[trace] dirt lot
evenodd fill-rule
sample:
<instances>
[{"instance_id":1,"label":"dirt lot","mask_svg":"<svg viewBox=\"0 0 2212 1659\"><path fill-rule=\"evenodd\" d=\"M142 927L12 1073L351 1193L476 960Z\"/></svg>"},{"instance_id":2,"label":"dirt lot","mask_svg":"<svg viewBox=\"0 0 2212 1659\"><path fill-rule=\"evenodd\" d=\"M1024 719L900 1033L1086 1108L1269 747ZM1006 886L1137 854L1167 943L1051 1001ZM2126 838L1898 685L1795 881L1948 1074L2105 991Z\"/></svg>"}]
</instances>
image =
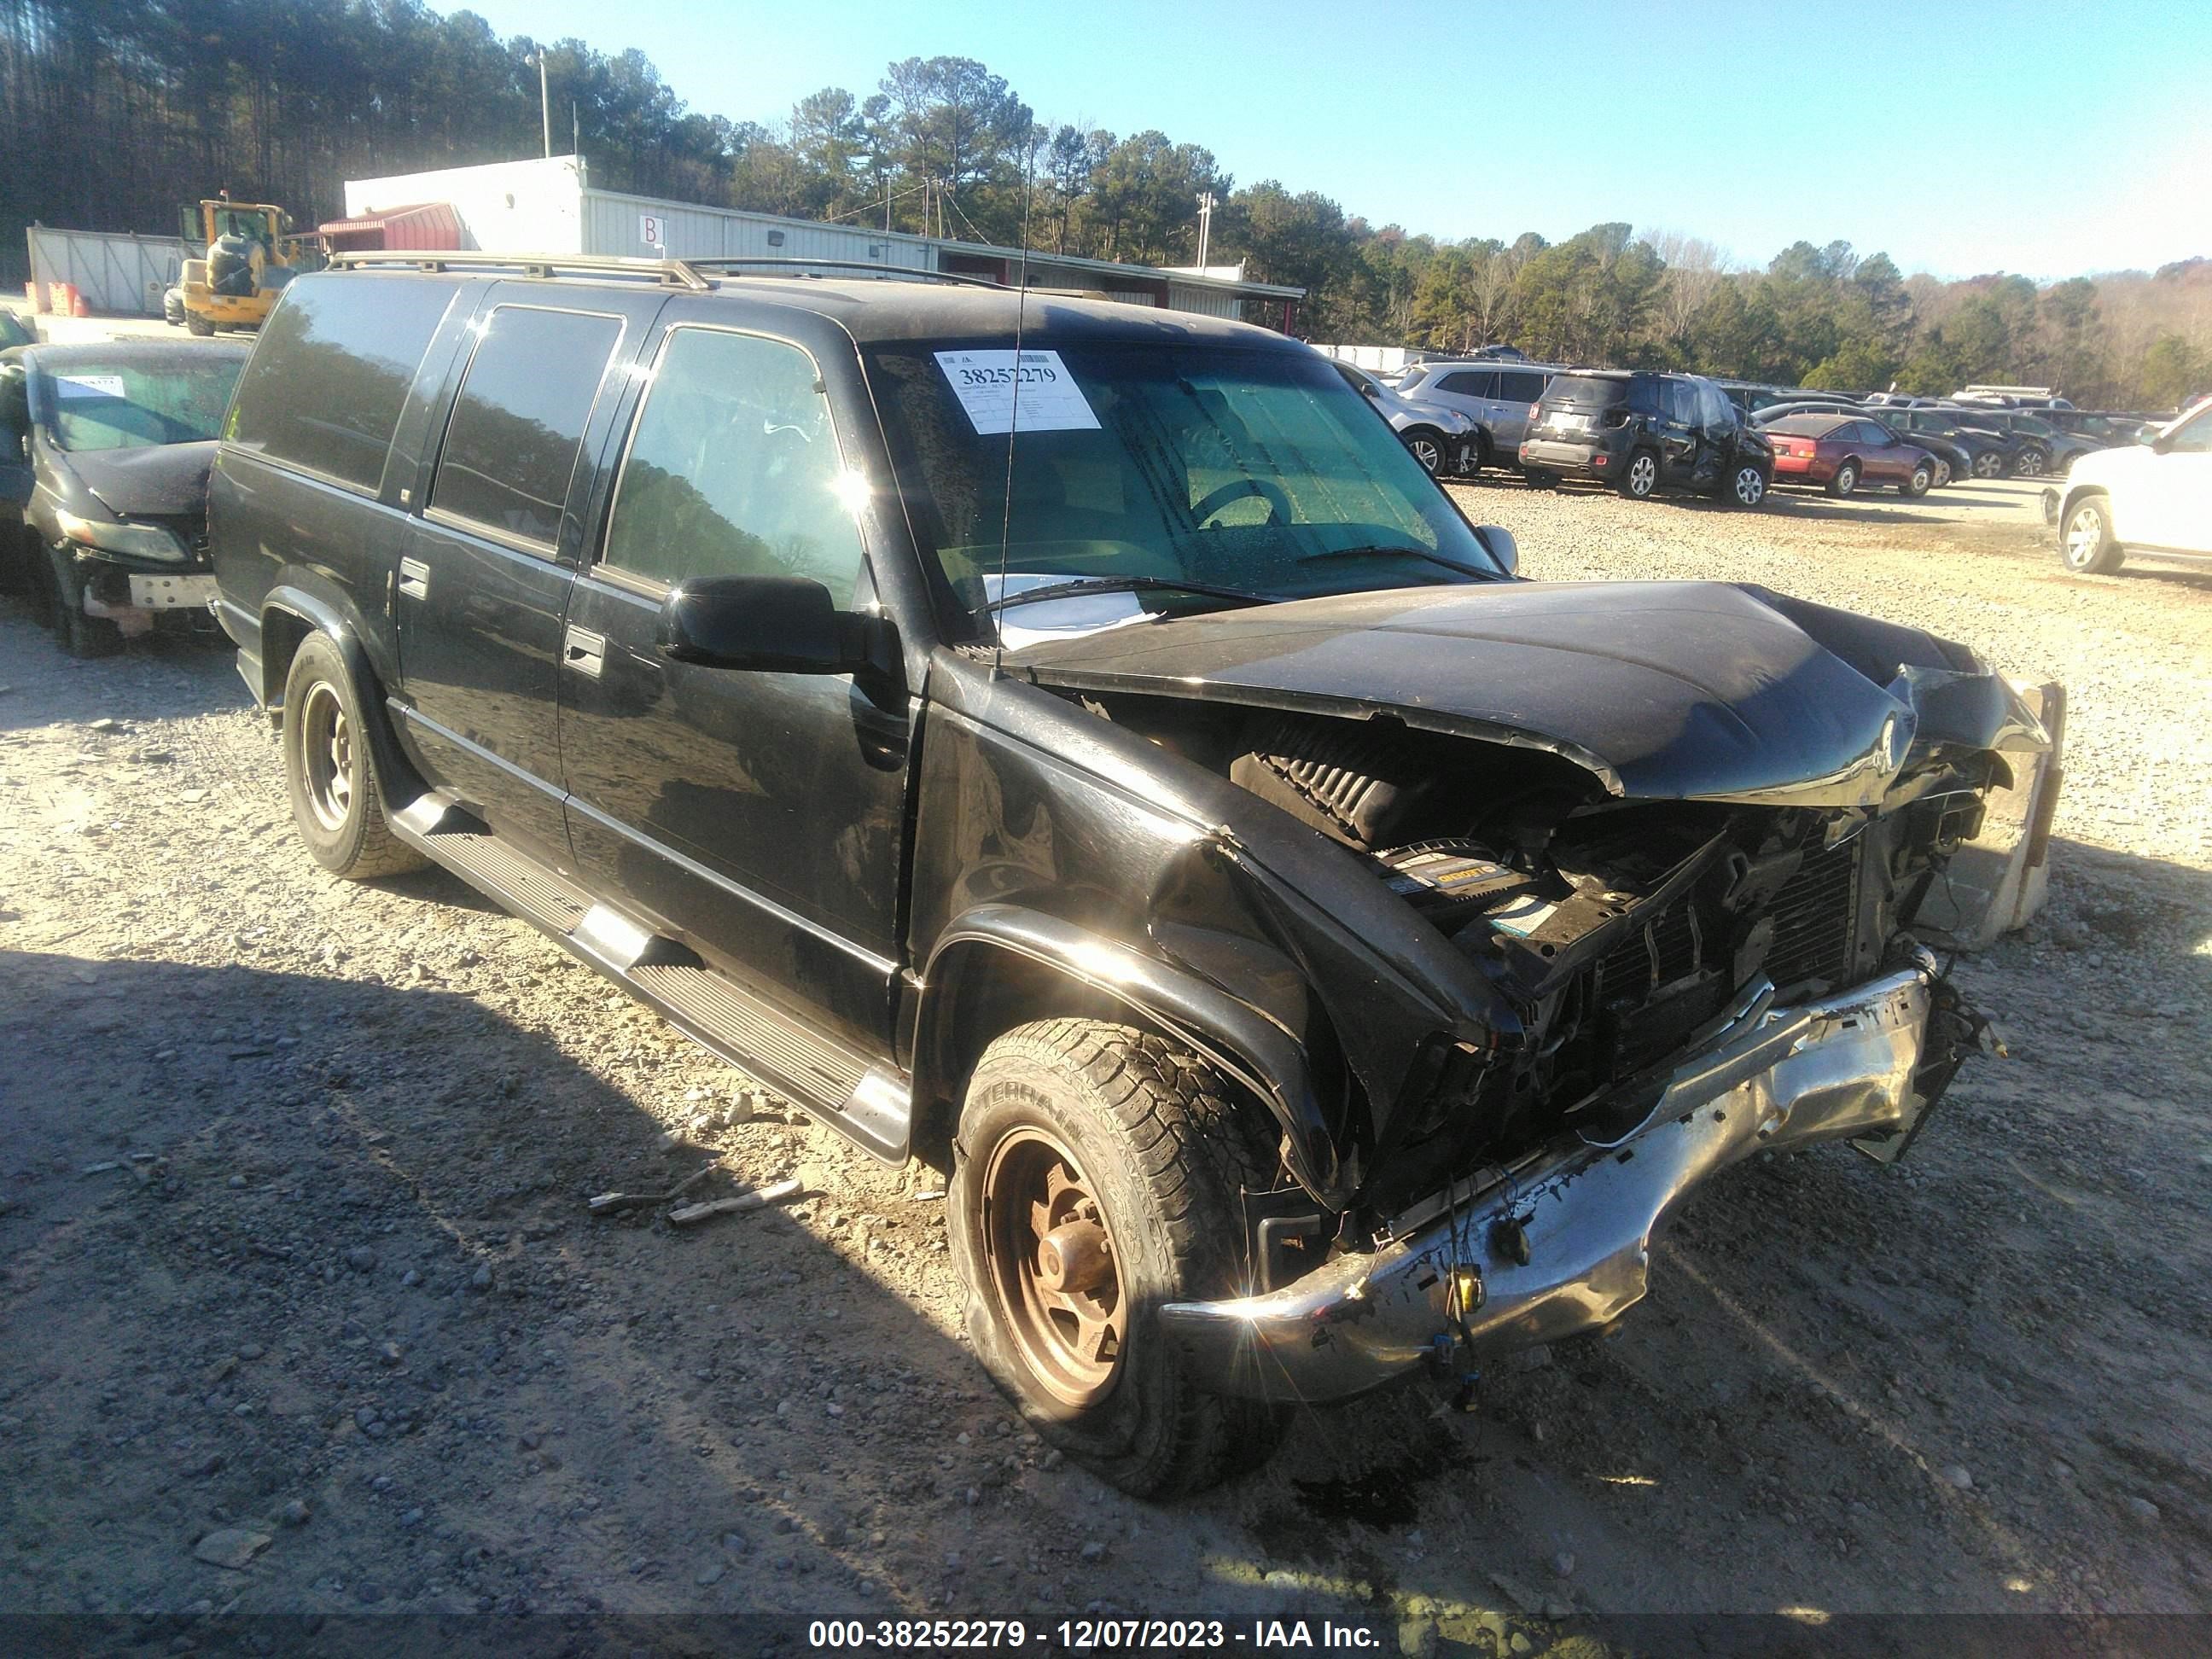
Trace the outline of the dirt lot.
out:
<instances>
[{"instance_id":1,"label":"dirt lot","mask_svg":"<svg viewBox=\"0 0 2212 1659\"><path fill-rule=\"evenodd\" d=\"M1248 1482L1175 1510L1134 1504L1041 1454L963 1352L933 1178L886 1170L775 1109L730 1126L736 1079L535 934L435 873L364 887L327 880L293 841L270 733L219 651L166 645L79 665L0 604L0 1609L199 1614L183 1639L222 1650L233 1611L646 1613L763 1610L1059 1616L1097 1604L1156 1615L1349 1613L1398 1646L1547 1640L1546 1615L1681 1611L2200 1611L2212 1607L2211 1279L2212 1107L2212 580L2146 570L2070 579L2039 544L2031 489L1969 485L1919 502L1781 498L1765 514L1497 485L1463 490L1470 513L1510 526L1538 577L1715 576L1764 582L1968 639L2010 672L2067 680L2075 700L2051 911L2030 931L1960 969L2011 1035L2014 1059L1970 1071L1905 1167L1884 1171L1843 1148L1748 1165L1720 1180L1658 1250L1656 1293L1618 1338L1498 1370L1466 1418L1417 1386L1298 1423L1285 1455ZM743 1181L799 1175L808 1202L680 1234L650 1217L592 1218L586 1194L666 1187L716 1152Z\"/></svg>"}]
</instances>

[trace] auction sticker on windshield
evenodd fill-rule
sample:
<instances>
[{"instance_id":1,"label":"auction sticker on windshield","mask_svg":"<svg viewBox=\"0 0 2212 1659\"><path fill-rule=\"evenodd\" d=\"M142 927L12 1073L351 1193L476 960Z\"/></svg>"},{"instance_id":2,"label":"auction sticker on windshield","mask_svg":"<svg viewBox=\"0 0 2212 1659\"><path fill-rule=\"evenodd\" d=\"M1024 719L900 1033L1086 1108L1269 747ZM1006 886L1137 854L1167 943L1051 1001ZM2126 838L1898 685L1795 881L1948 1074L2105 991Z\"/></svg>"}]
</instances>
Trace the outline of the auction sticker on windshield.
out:
<instances>
[{"instance_id":1,"label":"auction sticker on windshield","mask_svg":"<svg viewBox=\"0 0 2212 1659\"><path fill-rule=\"evenodd\" d=\"M64 398L121 398L125 395L123 377L117 374L82 374L73 376L56 376L55 385L58 396Z\"/></svg>"},{"instance_id":2,"label":"auction sticker on windshield","mask_svg":"<svg viewBox=\"0 0 2212 1659\"><path fill-rule=\"evenodd\" d=\"M936 352L936 359L979 435L1007 434L1018 428L1024 432L1098 428L1100 425L1085 395L1055 350L1021 351L1018 371L1012 349Z\"/></svg>"}]
</instances>

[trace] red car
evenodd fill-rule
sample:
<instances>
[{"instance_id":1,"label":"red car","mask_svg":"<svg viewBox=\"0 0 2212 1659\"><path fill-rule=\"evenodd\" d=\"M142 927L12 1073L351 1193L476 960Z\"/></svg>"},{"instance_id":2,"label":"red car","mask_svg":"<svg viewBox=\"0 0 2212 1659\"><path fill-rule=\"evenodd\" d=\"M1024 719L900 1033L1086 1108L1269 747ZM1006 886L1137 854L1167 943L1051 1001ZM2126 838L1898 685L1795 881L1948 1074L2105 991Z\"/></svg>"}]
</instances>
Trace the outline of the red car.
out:
<instances>
[{"instance_id":1,"label":"red car","mask_svg":"<svg viewBox=\"0 0 2212 1659\"><path fill-rule=\"evenodd\" d=\"M1863 485L1893 485L1907 496L1925 495L1936 477L1936 459L1929 452L1904 442L1878 421L1832 413L1809 413L1784 416L1763 428L1774 450L1774 482L1818 484L1838 497L1850 495Z\"/></svg>"}]
</instances>

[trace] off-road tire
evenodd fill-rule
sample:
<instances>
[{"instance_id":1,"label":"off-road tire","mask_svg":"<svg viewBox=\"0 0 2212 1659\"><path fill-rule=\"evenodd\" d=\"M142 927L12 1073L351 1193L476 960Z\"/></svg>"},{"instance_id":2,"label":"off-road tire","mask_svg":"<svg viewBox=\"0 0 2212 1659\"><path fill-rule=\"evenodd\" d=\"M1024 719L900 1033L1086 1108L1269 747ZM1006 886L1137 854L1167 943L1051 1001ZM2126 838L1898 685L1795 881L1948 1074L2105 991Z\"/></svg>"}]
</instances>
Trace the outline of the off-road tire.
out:
<instances>
[{"instance_id":1,"label":"off-road tire","mask_svg":"<svg viewBox=\"0 0 2212 1659\"><path fill-rule=\"evenodd\" d=\"M2100 491L2081 495L2069 508L2061 526L2059 547L2061 559L2066 568L2077 574L2109 574L2119 570L2124 560L2124 550L2113 536L2110 498Z\"/></svg>"},{"instance_id":2,"label":"off-road tire","mask_svg":"<svg viewBox=\"0 0 2212 1659\"><path fill-rule=\"evenodd\" d=\"M190 335L203 337L212 337L217 331L212 322L188 311L184 321Z\"/></svg>"},{"instance_id":3,"label":"off-road tire","mask_svg":"<svg viewBox=\"0 0 2212 1659\"><path fill-rule=\"evenodd\" d=\"M113 655L122 648L123 638L118 625L108 619L88 616L82 607L86 580L76 568L74 556L62 548L46 549L47 573L49 578L48 617L56 638L68 655L82 659Z\"/></svg>"},{"instance_id":4,"label":"off-road tire","mask_svg":"<svg viewBox=\"0 0 2212 1659\"><path fill-rule=\"evenodd\" d=\"M1048 1443L1129 1495L1152 1498L1205 1489L1267 1458L1287 1425L1290 1407L1207 1392L1181 1348L1157 1328L1152 1312L1164 1303L1246 1294L1253 1290L1239 1189L1272 1188L1275 1156L1255 1112L1233 1106L1218 1075L1188 1051L1133 1027L1102 1021L1064 1018L1014 1028L990 1043L971 1075L958 1123L947 1212L951 1255L967 1287L966 1328L983 1366ZM1072 1407L1053 1392L1025 1357L999 1288L985 1182L996 1151L1026 1131L1047 1133L1074 1155L1111 1235L1127 1334L1113 1376L1094 1402Z\"/></svg>"},{"instance_id":5,"label":"off-road tire","mask_svg":"<svg viewBox=\"0 0 2212 1659\"><path fill-rule=\"evenodd\" d=\"M1860 472L1856 463L1847 460L1838 465L1827 487L1828 493L1832 496L1839 499L1850 497L1856 490L1860 477Z\"/></svg>"},{"instance_id":6,"label":"off-road tire","mask_svg":"<svg viewBox=\"0 0 2212 1659\"><path fill-rule=\"evenodd\" d=\"M1632 500L1648 500L1656 492L1658 486L1658 456L1650 449L1631 451L1625 459L1618 486L1620 494Z\"/></svg>"},{"instance_id":7,"label":"off-road tire","mask_svg":"<svg viewBox=\"0 0 2212 1659\"><path fill-rule=\"evenodd\" d=\"M312 856L325 870L346 879L366 879L398 874L422 867L427 860L392 833L386 820L382 789L360 698L339 648L318 632L304 640L292 660L284 687L282 747L288 793L295 824ZM325 823L314 805L304 729L323 696L331 697L352 731L347 749L345 811L338 823Z\"/></svg>"}]
</instances>

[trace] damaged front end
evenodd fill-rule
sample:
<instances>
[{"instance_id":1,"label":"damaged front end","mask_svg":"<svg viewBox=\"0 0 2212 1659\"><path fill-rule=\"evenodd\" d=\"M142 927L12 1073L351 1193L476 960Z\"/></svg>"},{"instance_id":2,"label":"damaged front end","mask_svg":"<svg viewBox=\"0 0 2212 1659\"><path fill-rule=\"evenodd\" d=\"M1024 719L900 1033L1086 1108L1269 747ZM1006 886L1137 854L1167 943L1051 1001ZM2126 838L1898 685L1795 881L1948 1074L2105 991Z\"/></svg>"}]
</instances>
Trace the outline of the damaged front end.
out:
<instances>
[{"instance_id":1,"label":"damaged front end","mask_svg":"<svg viewBox=\"0 0 2212 1659\"><path fill-rule=\"evenodd\" d=\"M1255 893L1281 896L1273 936L1299 963L1341 1038L1351 1098L1337 1114L1337 1188L1247 1194L1263 1222L1254 1253L1259 1296L1164 1307L1159 1317L1221 1387L1279 1398L1341 1398L1420 1363L1543 1342L1608 1324L1643 1295L1653 1231L1705 1177L1753 1152L1847 1138L1881 1158L1901 1152L1986 1027L1913 936L1923 914L1972 935L1950 872L2003 805L2005 863L2039 863L2056 787L2057 688L2015 689L1948 641L1747 588L1656 586L1498 590L1394 617L1405 596L1361 596L1297 650L1302 606L1182 624L1172 692L1134 641L1058 654L1034 673L1340 843L1419 920L1421 951L1440 939L1485 988L1424 1033L1370 1017L1357 954L1332 952L1266 834L1232 835L1225 852ZM1370 936L1385 970L1421 955ZM1172 953L1176 927L1155 916L1153 938ZM1996 882L2017 912L2023 886Z\"/></svg>"}]
</instances>

